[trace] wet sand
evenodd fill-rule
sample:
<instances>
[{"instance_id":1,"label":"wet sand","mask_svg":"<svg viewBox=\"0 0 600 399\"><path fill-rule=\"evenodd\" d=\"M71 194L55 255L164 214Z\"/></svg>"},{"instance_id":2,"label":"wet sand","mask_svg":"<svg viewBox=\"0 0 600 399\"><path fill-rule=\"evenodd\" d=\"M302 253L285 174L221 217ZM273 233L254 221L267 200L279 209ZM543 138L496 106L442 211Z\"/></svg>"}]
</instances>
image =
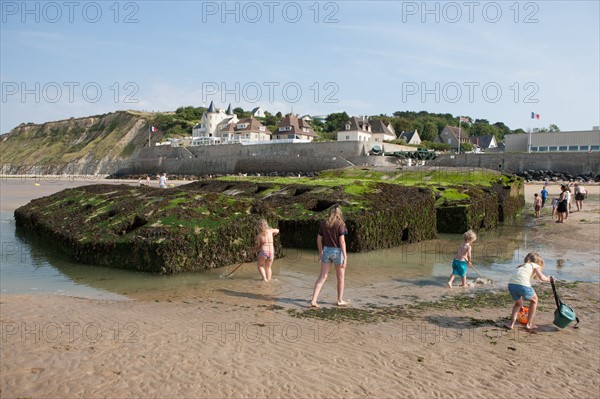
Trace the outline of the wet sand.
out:
<instances>
[{"instance_id":1,"label":"wet sand","mask_svg":"<svg viewBox=\"0 0 600 399\"><path fill-rule=\"evenodd\" d=\"M499 326L510 313L510 307L473 307L462 310L427 308L415 311L412 315L375 323L339 322L293 317L293 311L303 311L312 287L308 286L304 298L286 292L285 287L233 279L228 293L188 290L155 296L146 294L132 301L108 301L60 296L0 295L2 354L0 369L0 397L195 397L215 398L234 397L415 397L596 397L600 386L599 284L583 283L559 289L564 301L575 309L582 320L581 328L559 330L552 325L554 305L551 295L541 300L537 323L540 327L538 334L527 333L520 327L510 333ZM542 256L567 256L570 251L600 250L599 186L586 186L591 192L582 212L574 212L566 224L554 224L544 208L543 218L530 224L529 235L546 249ZM433 300L483 292L504 292L504 287L482 286L448 291L432 282L413 287L385 276L371 276L372 289L395 305L407 304L417 298ZM47 187L30 184L18 187L21 197L11 203L2 202L2 210L9 210L23 199L37 197L43 190L58 191L60 184ZM336 278L331 275L322 294L324 306L331 309ZM541 185L527 184L525 212L531 212L533 193L541 190ZM368 304L357 302L355 308L368 309ZM349 264L348 277L351 282L352 268ZM7 182L2 181L3 199Z\"/></svg>"}]
</instances>

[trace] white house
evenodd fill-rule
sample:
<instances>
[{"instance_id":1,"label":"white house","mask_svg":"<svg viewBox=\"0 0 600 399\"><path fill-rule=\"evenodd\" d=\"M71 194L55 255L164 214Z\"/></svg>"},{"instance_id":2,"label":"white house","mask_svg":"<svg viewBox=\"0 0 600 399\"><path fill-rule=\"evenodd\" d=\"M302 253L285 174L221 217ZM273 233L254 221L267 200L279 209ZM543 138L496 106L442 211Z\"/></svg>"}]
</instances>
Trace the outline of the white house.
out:
<instances>
[{"instance_id":1,"label":"white house","mask_svg":"<svg viewBox=\"0 0 600 399\"><path fill-rule=\"evenodd\" d=\"M204 113L200 122L192 130L192 145L205 145L220 144L222 141L217 132L229 124L238 122L238 118L233 112L230 103L227 110L217 109L212 100L209 107Z\"/></svg>"},{"instance_id":2,"label":"white house","mask_svg":"<svg viewBox=\"0 0 600 399\"><path fill-rule=\"evenodd\" d=\"M415 128L414 132L402 132L399 137L400 139L404 139L407 145L418 145L422 142L419 135L417 130Z\"/></svg>"},{"instance_id":3,"label":"white house","mask_svg":"<svg viewBox=\"0 0 600 399\"><path fill-rule=\"evenodd\" d=\"M265 110L261 107L260 106L255 108L251 111L251 115L256 118L261 118L265 117Z\"/></svg>"},{"instance_id":4,"label":"white house","mask_svg":"<svg viewBox=\"0 0 600 399\"><path fill-rule=\"evenodd\" d=\"M491 135L486 135L484 136L471 136L470 139L471 144L472 144L479 148L483 150L490 150L498 147L497 140L496 142L495 136Z\"/></svg>"},{"instance_id":5,"label":"white house","mask_svg":"<svg viewBox=\"0 0 600 399\"><path fill-rule=\"evenodd\" d=\"M337 141L368 141L381 142L394 140L396 137L392 126L377 119L370 120L366 117L351 117L337 134Z\"/></svg>"}]
</instances>

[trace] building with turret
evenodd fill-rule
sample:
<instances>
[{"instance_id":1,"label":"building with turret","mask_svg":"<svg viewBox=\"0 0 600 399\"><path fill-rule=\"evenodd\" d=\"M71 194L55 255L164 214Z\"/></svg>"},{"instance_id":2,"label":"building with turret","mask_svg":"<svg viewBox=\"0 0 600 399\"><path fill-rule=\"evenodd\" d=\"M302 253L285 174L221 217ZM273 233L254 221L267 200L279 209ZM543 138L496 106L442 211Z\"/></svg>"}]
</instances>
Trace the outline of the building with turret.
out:
<instances>
[{"instance_id":1,"label":"building with turret","mask_svg":"<svg viewBox=\"0 0 600 399\"><path fill-rule=\"evenodd\" d=\"M226 110L216 108L213 101L211 101L209 108L204 112L201 121L192 129L192 145L208 145L221 144L222 140L218 133L226 128L230 124L234 124L238 122L238 119L236 115L232 110L231 103Z\"/></svg>"}]
</instances>

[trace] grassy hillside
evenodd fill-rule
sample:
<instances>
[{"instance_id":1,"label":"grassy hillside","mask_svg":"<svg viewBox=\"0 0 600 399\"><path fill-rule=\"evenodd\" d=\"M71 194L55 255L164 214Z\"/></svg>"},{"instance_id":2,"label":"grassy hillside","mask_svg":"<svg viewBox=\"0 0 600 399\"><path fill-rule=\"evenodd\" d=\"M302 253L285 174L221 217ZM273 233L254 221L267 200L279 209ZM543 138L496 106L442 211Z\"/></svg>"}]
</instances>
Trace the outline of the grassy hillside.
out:
<instances>
[{"instance_id":1,"label":"grassy hillside","mask_svg":"<svg viewBox=\"0 0 600 399\"><path fill-rule=\"evenodd\" d=\"M136 147L148 146L148 130L154 114L138 112L120 111L114 113L38 124L22 124L5 135L1 136L0 143L1 164L63 164L79 160L83 158L100 160L108 158L113 159L130 156ZM154 134L153 141L160 139L160 135Z\"/></svg>"}]
</instances>

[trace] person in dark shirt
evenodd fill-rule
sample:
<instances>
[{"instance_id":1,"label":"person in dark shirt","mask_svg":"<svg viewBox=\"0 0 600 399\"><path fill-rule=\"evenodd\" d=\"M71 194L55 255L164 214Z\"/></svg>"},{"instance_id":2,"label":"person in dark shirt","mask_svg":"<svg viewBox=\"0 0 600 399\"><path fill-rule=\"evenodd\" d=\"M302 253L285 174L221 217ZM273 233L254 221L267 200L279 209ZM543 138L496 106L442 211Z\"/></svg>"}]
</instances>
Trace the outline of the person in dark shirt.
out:
<instances>
[{"instance_id":1,"label":"person in dark shirt","mask_svg":"<svg viewBox=\"0 0 600 399\"><path fill-rule=\"evenodd\" d=\"M347 259L345 237L348 233L343 217L342 211L339 205L335 205L330 208L327 219L321 223L317 237L317 243L321 268L321 273L315 284L313 296L311 302L311 307L319 307L317 300L322 287L326 280L332 264L334 264L337 278L337 306L344 306L350 304L343 297L345 282L344 282Z\"/></svg>"}]
</instances>

